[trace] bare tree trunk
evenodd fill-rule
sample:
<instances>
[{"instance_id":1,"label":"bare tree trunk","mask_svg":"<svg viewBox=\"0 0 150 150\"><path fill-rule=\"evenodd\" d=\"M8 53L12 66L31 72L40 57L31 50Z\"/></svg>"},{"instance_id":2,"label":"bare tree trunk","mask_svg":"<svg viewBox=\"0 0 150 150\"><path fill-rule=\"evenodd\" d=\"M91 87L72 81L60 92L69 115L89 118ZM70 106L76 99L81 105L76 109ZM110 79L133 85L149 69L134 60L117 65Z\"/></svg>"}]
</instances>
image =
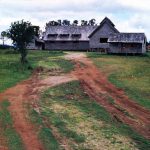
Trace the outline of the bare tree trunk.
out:
<instances>
[{"instance_id":1,"label":"bare tree trunk","mask_svg":"<svg viewBox=\"0 0 150 150\"><path fill-rule=\"evenodd\" d=\"M3 47L4 45L4 38L2 39L3 41Z\"/></svg>"},{"instance_id":2,"label":"bare tree trunk","mask_svg":"<svg viewBox=\"0 0 150 150\"><path fill-rule=\"evenodd\" d=\"M21 63L24 64L28 62L26 58L27 54L27 50L23 48L21 50L20 48L21 58Z\"/></svg>"}]
</instances>

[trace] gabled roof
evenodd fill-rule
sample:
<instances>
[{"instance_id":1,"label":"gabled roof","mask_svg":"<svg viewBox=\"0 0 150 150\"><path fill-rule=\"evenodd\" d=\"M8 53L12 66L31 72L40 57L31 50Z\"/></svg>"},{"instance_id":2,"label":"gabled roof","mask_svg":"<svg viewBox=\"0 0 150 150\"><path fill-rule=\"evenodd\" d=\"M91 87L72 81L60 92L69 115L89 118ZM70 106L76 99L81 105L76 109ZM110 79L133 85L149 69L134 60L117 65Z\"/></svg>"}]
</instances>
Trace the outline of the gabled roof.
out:
<instances>
[{"instance_id":1,"label":"gabled roof","mask_svg":"<svg viewBox=\"0 0 150 150\"><path fill-rule=\"evenodd\" d=\"M109 22L113 27L115 26L111 20L109 18L105 17L100 24L101 25L105 23L105 22Z\"/></svg>"},{"instance_id":2,"label":"gabled roof","mask_svg":"<svg viewBox=\"0 0 150 150\"><path fill-rule=\"evenodd\" d=\"M89 38L93 36L106 22L116 33L120 33L119 32L115 27L115 26L109 18L105 17L100 24L89 36Z\"/></svg>"},{"instance_id":3,"label":"gabled roof","mask_svg":"<svg viewBox=\"0 0 150 150\"><path fill-rule=\"evenodd\" d=\"M75 26L71 25L69 26L49 26L47 27L45 32L44 35L44 39L42 40L47 41L51 40L60 41L65 41L63 40L70 41L74 40L76 39L72 37L73 34L77 34L81 35L79 39L77 40L84 41L89 41L89 37L88 39L89 34L90 34L98 27L96 26L88 26L90 25L84 26ZM48 38L49 33L50 34L58 34L57 37L53 38L52 36L52 38ZM61 35L63 34L69 34L69 36L65 38L61 38L60 34Z\"/></svg>"},{"instance_id":4,"label":"gabled roof","mask_svg":"<svg viewBox=\"0 0 150 150\"><path fill-rule=\"evenodd\" d=\"M114 42L117 43L115 42L126 43L144 43L146 37L144 33L114 33L116 34L111 34L108 40L108 42L112 43Z\"/></svg>"}]
</instances>

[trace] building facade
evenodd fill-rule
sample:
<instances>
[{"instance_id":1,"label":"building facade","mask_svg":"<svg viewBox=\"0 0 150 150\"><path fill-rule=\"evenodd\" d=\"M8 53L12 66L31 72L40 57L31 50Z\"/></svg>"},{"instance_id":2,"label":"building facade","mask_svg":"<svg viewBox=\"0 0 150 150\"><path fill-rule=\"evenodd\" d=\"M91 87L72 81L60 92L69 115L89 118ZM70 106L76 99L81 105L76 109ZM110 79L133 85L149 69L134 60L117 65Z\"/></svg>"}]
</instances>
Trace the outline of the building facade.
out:
<instances>
[{"instance_id":1,"label":"building facade","mask_svg":"<svg viewBox=\"0 0 150 150\"><path fill-rule=\"evenodd\" d=\"M27 49L34 50L40 50L45 49L45 45L44 41L35 36L32 40L27 46Z\"/></svg>"},{"instance_id":2,"label":"building facade","mask_svg":"<svg viewBox=\"0 0 150 150\"><path fill-rule=\"evenodd\" d=\"M45 49L48 50L78 50L82 51L93 50L104 50L108 53L145 53L146 51L146 37L144 33L120 33L115 27L115 26L109 18L105 17L100 24L101 25L92 26L88 25L80 26L71 25L67 26L52 26L48 24L46 26L45 31L43 35L43 39L45 43Z\"/></svg>"},{"instance_id":3,"label":"building facade","mask_svg":"<svg viewBox=\"0 0 150 150\"><path fill-rule=\"evenodd\" d=\"M109 20L111 19L105 18L100 24L89 36L90 49L96 50L97 49L104 49L108 50L109 48L108 37L109 39L110 34L115 33L119 33L119 32L115 27L115 25Z\"/></svg>"},{"instance_id":4,"label":"building facade","mask_svg":"<svg viewBox=\"0 0 150 150\"><path fill-rule=\"evenodd\" d=\"M45 42L45 49L52 50L88 50L90 46L89 43L89 39L88 37L90 33L94 31L97 27L98 26L75 26L72 25L68 26L47 26L46 28L46 32L44 34L44 39L43 39Z\"/></svg>"},{"instance_id":5,"label":"building facade","mask_svg":"<svg viewBox=\"0 0 150 150\"><path fill-rule=\"evenodd\" d=\"M128 53L136 54L145 53L146 51L146 37L144 33L121 33L117 34L111 34L108 40L110 49L109 47L108 53L123 53L130 54Z\"/></svg>"}]
</instances>

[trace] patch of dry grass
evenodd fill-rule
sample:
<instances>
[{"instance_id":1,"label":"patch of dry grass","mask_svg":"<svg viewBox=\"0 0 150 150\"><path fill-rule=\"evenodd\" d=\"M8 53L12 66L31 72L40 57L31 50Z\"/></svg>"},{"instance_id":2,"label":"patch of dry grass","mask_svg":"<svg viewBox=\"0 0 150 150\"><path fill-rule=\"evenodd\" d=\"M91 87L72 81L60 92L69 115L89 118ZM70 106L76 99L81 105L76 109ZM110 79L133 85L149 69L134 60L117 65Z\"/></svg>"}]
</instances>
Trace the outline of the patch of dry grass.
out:
<instances>
[{"instance_id":1,"label":"patch of dry grass","mask_svg":"<svg viewBox=\"0 0 150 150\"><path fill-rule=\"evenodd\" d=\"M114 126L111 119L108 114L104 109L89 98L83 90L82 90L78 81L74 81L51 88L43 93L41 100L39 102L40 110L40 114L39 118L43 118L47 120L47 124L48 123L55 128L56 128L62 138L64 138L72 149L79 150L88 150L121 150L119 149L126 150L134 150L138 149L135 141L129 136L121 133L119 127Z\"/></svg>"}]
</instances>

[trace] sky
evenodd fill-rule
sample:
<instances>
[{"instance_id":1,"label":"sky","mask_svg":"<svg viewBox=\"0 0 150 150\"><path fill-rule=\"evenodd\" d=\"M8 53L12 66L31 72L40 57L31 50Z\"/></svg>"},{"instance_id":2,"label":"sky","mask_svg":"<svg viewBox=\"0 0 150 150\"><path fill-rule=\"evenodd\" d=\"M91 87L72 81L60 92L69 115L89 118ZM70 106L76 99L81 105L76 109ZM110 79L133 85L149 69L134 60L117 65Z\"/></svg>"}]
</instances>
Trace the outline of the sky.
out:
<instances>
[{"instance_id":1,"label":"sky","mask_svg":"<svg viewBox=\"0 0 150 150\"><path fill-rule=\"evenodd\" d=\"M0 0L0 32L7 30L12 22L24 19L26 21L30 21L34 25L40 26L42 30L44 30L45 24L51 20L66 19L73 21L74 19L81 20L89 20L93 18L97 19L97 23L100 23L104 17L110 18L120 32L144 32L146 35L149 42L150 38L150 0Z\"/></svg>"}]
</instances>

